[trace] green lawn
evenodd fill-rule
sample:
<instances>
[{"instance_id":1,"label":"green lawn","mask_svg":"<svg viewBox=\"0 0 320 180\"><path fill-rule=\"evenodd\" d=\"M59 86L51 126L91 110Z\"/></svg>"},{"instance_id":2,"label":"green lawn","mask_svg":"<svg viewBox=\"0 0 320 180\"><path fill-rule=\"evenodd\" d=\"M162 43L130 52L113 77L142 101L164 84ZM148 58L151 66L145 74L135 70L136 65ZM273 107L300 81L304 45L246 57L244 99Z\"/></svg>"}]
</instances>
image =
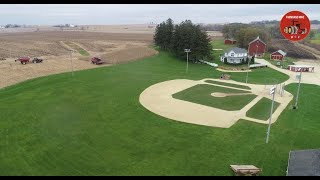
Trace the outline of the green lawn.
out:
<instances>
[{"instance_id":1,"label":"green lawn","mask_svg":"<svg viewBox=\"0 0 320 180\"><path fill-rule=\"evenodd\" d=\"M189 73L185 74L185 61L179 60L166 53L160 52L159 55L130 63L75 72L74 78L68 73L48 76L31 80L0 90L0 150L0 175L233 175L229 164L252 164L263 169L262 175L284 175L287 167L288 154L290 150L320 148L320 124L318 120L320 115L319 86L302 84L300 94L299 107L296 111L286 108L279 118L276 123L272 124L269 144L265 144L266 125L241 120L228 129L209 127L178 122L167 119L153 113L144 108L138 101L140 93L149 86L159 82L175 79L190 79L217 78L221 74L206 65L200 64L189 64ZM251 78L251 82L264 83L263 75L285 80L281 74L273 70L269 70ZM286 90L295 95L297 84L286 85ZM245 79L246 73L238 73L235 79Z\"/></svg>"},{"instance_id":2,"label":"green lawn","mask_svg":"<svg viewBox=\"0 0 320 180\"><path fill-rule=\"evenodd\" d=\"M271 106L272 100L264 97L256 103L252 108L248 110L246 114L249 117L264 120L268 120L270 116ZM279 103L275 101L274 103L273 112L276 111L276 110L279 105Z\"/></svg>"},{"instance_id":3,"label":"green lawn","mask_svg":"<svg viewBox=\"0 0 320 180\"><path fill-rule=\"evenodd\" d=\"M246 89L251 90L251 88L247 86L236 84L223 82L212 80L206 80L205 82L213 84L215 84L227 86L238 88Z\"/></svg>"},{"instance_id":4,"label":"green lawn","mask_svg":"<svg viewBox=\"0 0 320 180\"><path fill-rule=\"evenodd\" d=\"M252 69L252 71L248 73L248 83L257 84L278 84L287 80L289 77L288 75L284 74L270 68L260 68L256 69ZM247 73L245 72L229 72L226 74L230 74L231 75L231 79L240 82L246 82L246 77Z\"/></svg>"},{"instance_id":5,"label":"green lawn","mask_svg":"<svg viewBox=\"0 0 320 180\"><path fill-rule=\"evenodd\" d=\"M234 45L224 44L224 40L222 39L219 39L211 41L211 46L212 44L213 49L219 49L228 50L229 48L236 47L236 45Z\"/></svg>"},{"instance_id":6,"label":"green lawn","mask_svg":"<svg viewBox=\"0 0 320 180\"><path fill-rule=\"evenodd\" d=\"M212 85L204 84L199 84L184 90L176 93L172 95L173 97L174 98L186 101L204 105L221 109L231 111L240 110L247 104L253 100L257 96L253 94L243 95L230 96L224 97L215 97L210 94L215 92L228 93L250 93L252 92L221 87Z\"/></svg>"}]
</instances>

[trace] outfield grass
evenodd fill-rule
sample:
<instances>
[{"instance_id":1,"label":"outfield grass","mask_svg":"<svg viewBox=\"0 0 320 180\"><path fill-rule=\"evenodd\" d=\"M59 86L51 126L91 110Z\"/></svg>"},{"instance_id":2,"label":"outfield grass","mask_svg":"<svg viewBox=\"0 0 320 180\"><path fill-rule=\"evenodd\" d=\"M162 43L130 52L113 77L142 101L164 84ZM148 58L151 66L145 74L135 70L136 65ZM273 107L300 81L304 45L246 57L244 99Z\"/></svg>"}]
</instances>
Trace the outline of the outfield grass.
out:
<instances>
[{"instance_id":1,"label":"outfield grass","mask_svg":"<svg viewBox=\"0 0 320 180\"><path fill-rule=\"evenodd\" d=\"M290 150L319 148L320 126L318 122L320 103L319 86L302 84L299 99L299 109L294 110L286 108L279 118L276 123L272 124L269 144L265 144L266 125L241 120L231 127L227 129L202 126L173 121L155 114L144 108L138 101L140 93L148 87L156 83L173 79L190 79L217 78L221 74L206 65L200 64L189 64L189 73L185 74L185 61L181 61L166 53L160 52L159 55L130 63L75 72L73 77L68 73L44 77L31 80L0 90L0 150L0 175L233 175L229 164L252 164L263 169L262 175L284 175L287 167L288 154ZM252 76L252 82L263 83L263 76L278 77L283 78L282 74L271 70L256 76ZM286 85L286 90L294 94L297 88L297 84ZM244 80L246 73L238 73L237 77Z\"/></svg>"},{"instance_id":2,"label":"outfield grass","mask_svg":"<svg viewBox=\"0 0 320 180\"><path fill-rule=\"evenodd\" d=\"M272 100L264 97L256 103L253 107L246 112L246 116L253 118L264 120L268 120L270 116L271 106ZM275 112L279 104L278 102L274 101L273 113L274 112Z\"/></svg>"},{"instance_id":3,"label":"outfield grass","mask_svg":"<svg viewBox=\"0 0 320 180\"><path fill-rule=\"evenodd\" d=\"M224 97L215 97L210 94L215 92L228 93L249 93L251 92L239 90L227 88L216 86L205 84L199 84L184 90L176 93L172 95L173 98L204 105L208 106L225 110L232 111L240 110L247 104L253 100L257 96L253 94L243 95L230 96Z\"/></svg>"},{"instance_id":4,"label":"outfield grass","mask_svg":"<svg viewBox=\"0 0 320 180\"><path fill-rule=\"evenodd\" d=\"M212 80L206 80L205 82L213 84L215 84L227 86L238 88L246 89L251 90L251 88L247 86L236 84L223 82Z\"/></svg>"}]
</instances>

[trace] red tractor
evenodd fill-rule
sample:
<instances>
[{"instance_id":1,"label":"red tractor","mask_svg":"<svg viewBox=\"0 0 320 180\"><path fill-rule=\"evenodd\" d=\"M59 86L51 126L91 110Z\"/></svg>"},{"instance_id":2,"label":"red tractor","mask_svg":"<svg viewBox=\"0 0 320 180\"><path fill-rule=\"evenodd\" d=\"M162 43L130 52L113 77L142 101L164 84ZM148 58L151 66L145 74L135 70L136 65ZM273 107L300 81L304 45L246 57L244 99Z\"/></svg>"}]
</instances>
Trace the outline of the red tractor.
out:
<instances>
[{"instance_id":1,"label":"red tractor","mask_svg":"<svg viewBox=\"0 0 320 180\"><path fill-rule=\"evenodd\" d=\"M91 59L91 63L94 64L98 65L106 63L99 58L97 57L92 57Z\"/></svg>"},{"instance_id":2,"label":"red tractor","mask_svg":"<svg viewBox=\"0 0 320 180\"><path fill-rule=\"evenodd\" d=\"M21 61L19 62L24 65L30 62L30 58L28 57L21 57L16 60L15 59L15 63L17 61ZM38 58L34 58L32 61L32 63L40 63L44 60Z\"/></svg>"}]
</instances>

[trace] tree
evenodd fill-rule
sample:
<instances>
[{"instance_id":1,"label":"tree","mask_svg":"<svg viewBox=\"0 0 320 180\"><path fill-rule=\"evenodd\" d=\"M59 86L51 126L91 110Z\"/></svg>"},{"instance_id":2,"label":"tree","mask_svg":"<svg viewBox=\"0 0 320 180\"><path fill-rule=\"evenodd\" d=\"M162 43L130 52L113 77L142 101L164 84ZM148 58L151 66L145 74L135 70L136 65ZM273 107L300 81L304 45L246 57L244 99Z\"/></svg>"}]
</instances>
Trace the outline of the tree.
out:
<instances>
[{"instance_id":1,"label":"tree","mask_svg":"<svg viewBox=\"0 0 320 180\"><path fill-rule=\"evenodd\" d=\"M211 51L212 47L211 46L209 37L206 32L201 30L200 25L193 24L190 20L186 20L177 25L174 26L172 19L169 18L168 20L157 25L155 32L154 39L155 44L159 46L161 49L169 51L173 53L177 56L181 58L186 59L186 54L183 49L191 49L191 53L189 53L189 60L193 61L197 61L197 60L206 58L211 57Z\"/></svg>"},{"instance_id":2,"label":"tree","mask_svg":"<svg viewBox=\"0 0 320 180\"><path fill-rule=\"evenodd\" d=\"M248 64L249 60L249 57L246 57L246 59L245 63Z\"/></svg>"},{"instance_id":3,"label":"tree","mask_svg":"<svg viewBox=\"0 0 320 180\"><path fill-rule=\"evenodd\" d=\"M250 62L250 64L254 64L255 62L255 57L253 55Z\"/></svg>"},{"instance_id":4,"label":"tree","mask_svg":"<svg viewBox=\"0 0 320 180\"><path fill-rule=\"evenodd\" d=\"M235 37L239 46L239 47L243 48L247 48L249 43L250 42L259 36L259 38L263 41L268 44L269 40L270 42L270 37L267 32L264 31L260 29L256 28L249 27L247 28L243 28L237 33Z\"/></svg>"},{"instance_id":5,"label":"tree","mask_svg":"<svg viewBox=\"0 0 320 180\"><path fill-rule=\"evenodd\" d=\"M311 30L308 35L309 40L310 39L313 39L314 38L316 33L315 32L314 30Z\"/></svg>"},{"instance_id":6,"label":"tree","mask_svg":"<svg viewBox=\"0 0 320 180\"><path fill-rule=\"evenodd\" d=\"M241 60L241 64L245 64L245 61L243 57Z\"/></svg>"},{"instance_id":7,"label":"tree","mask_svg":"<svg viewBox=\"0 0 320 180\"><path fill-rule=\"evenodd\" d=\"M175 26L172 41L171 51L179 57L186 59L186 54L183 49L191 49L191 53L189 53L189 59L192 61L198 61L196 60L207 58L211 56L211 52L212 46L211 48L210 40L206 32L201 30L199 25L194 25L190 20L186 20Z\"/></svg>"},{"instance_id":8,"label":"tree","mask_svg":"<svg viewBox=\"0 0 320 180\"><path fill-rule=\"evenodd\" d=\"M166 50L170 50L171 44L172 43L174 27L172 19L169 18L169 19L164 22L163 22L158 25L157 26L155 31L154 40L155 44L159 46L161 49Z\"/></svg>"},{"instance_id":9,"label":"tree","mask_svg":"<svg viewBox=\"0 0 320 180\"><path fill-rule=\"evenodd\" d=\"M227 57L224 57L224 63L227 64L228 62L227 61Z\"/></svg>"}]
</instances>

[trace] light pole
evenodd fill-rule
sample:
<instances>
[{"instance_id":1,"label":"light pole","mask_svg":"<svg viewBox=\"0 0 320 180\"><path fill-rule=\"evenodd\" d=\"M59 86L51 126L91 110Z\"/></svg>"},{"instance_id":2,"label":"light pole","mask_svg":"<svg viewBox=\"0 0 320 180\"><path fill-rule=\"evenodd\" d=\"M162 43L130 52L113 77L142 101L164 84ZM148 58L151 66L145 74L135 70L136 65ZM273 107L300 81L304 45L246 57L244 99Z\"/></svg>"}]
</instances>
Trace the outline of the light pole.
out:
<instances>
[{"instance_id":1,"label":"light pole","mask_svg":"<svg viewBox=\"0 0 320 180\"><path fill-rule=\"evenodd\" d=\"M190 49L184 49L184 53L185 51L187 54L187 60L186 73L188 73L188 54L190 51L191 53Z\"/></svg>"},{"instance_id":2,"label":"light pole","mask_svg":"<svg viewBox=\"0 0 320 180\"><path fill-rule=\"evenodd\" d=\"M298 105L298 100L300 87L302 72L302 67L300 70L300 75L298 75L299 80L297 93L296 98L296 103L295 101L294 109L297 109L298 108L297 103Z\"/></svg>"},{"instance_id":3,"label":"light pole","mask_svg":"<svg viewBox=\"0 0 320 180\"><path fill-rule=\"evenodd\" d=\"M269 121L267 134L266 143L267 144L269 140L270 130L271 122L273 111L274 102L274 98L276 91L276 87L272 87L270 90L270 95L272 95L272 103L271 108Z\"/></svg>"}]
</instances>

